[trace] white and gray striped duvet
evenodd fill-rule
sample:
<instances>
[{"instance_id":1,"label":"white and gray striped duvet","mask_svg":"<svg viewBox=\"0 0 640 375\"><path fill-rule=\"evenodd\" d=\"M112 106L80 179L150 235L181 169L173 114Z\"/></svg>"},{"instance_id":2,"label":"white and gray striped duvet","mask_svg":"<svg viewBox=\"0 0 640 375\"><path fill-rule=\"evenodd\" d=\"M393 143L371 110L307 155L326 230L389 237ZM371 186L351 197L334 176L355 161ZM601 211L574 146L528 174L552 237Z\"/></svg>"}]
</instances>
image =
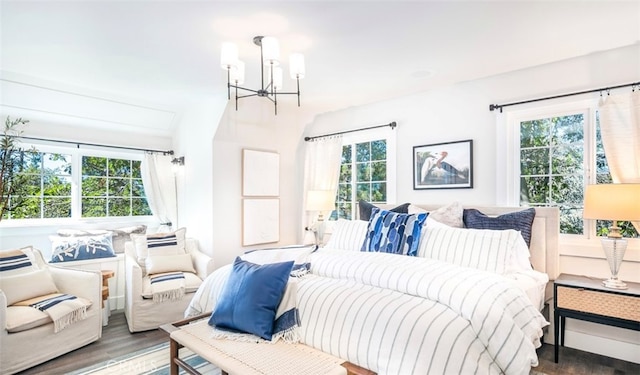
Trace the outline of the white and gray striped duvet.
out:
<instances>
[{"instance_id":1,"label":"white and gray striped duvet","mask_svg":"<svg viewBox=\"0 0 640 375\"><path fill-rule=\"evenodd\" d=\"M499 276L434 260L381 253L349 252L337 250L323 249L311 256L311 273L298 281L298 306L302 323L301 331L302 341L306 344L381 374L528 374L531 367L537 365L536 349L544 326L548 323L520 290L512 286ZM190 315L212 310L230 269L225 266L211 275L196 294L187 311Z\"/></svg>"}]
</instances>

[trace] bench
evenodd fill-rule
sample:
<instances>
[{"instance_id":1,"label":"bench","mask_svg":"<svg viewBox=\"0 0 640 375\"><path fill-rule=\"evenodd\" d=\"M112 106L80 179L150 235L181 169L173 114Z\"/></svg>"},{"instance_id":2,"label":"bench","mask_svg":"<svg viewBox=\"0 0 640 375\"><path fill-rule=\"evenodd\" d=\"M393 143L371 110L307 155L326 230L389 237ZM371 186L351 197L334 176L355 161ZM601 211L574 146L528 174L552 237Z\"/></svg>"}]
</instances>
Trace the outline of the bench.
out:
<instances>
[{"instance_id":1,"label":"bench","mask_svg":"<svg viewBox=\"0 0 640 375\"><path fill-rule=\"evenodd\" d=\"M220 368L222 375L235 374L249 375L258 374L298 375L309 374L375 375L375 373L331 355L302 344L287 344L281 341L275 344L267 343L242 342L232 340L216 339L210 338L211 328L207 323L210 313L182 320L174 323L162 325L160 329L169 335L170 341L170 375L178 375L180 368L192 375L201 375L198 371L179 357L179 349L183 347L187 348L207 361Z\"/></svg>"}]
</instances>

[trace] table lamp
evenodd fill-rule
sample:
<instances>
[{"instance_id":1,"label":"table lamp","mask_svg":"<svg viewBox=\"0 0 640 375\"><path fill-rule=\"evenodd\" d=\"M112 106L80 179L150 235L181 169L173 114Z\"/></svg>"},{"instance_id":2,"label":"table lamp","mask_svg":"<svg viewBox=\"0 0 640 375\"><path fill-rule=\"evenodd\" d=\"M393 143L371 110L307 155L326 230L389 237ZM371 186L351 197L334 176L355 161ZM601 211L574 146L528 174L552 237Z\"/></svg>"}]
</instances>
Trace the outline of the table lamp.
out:
<instances>
[{"instance_id":1,"label":"table lamp","mask_svg":"<svg viewBox=\"0 0 640 375\"><path fill-rule=\"evenodd\" d=\"M321 245L324 237L325 224L324 220L323 213L327 211L333 211L335 208L335 193L330 190L310 190L307 192L306 209L308 211L318 211L318 218L316 223L311 227L315 229L316 245Z\"/></svg>"},{"instance_id":2,"label":"table lamp","mask_svg":"<svg viewBox=\"0 0 640 375\"><path fill-rule=\"evenodd\" d=\"M640 220L640 184L608 184L586 185L583 217L589 219L612 220L613 224L609 229L608 236L601 239L602 246L611 271L611 277L603 282L604 287L616 289L627 289L627 285L618 278L618 274L627 246L627 240L623 239L616 221L635 221Z\"/></svg>"}]
</instances>

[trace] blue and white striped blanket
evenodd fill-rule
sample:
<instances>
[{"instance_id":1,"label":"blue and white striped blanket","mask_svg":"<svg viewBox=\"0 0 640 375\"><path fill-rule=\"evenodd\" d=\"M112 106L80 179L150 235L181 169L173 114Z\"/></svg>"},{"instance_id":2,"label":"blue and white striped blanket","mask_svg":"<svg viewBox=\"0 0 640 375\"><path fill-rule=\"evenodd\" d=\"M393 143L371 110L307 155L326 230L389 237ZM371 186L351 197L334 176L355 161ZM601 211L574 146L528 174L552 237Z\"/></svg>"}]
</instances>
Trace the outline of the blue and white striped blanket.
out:
<instances>
[{"instance_id":1,"label":"blue and white striped blanket","mask_svg":"<svg viewBox=\"0 0 640 375\"><path fill-rule=\"evenodd\" d=\"M149 276L153 300L154 302L173 301L182 299L185 294L185 278L183 272L168 272L166 273L162 273L154 274Z\"/></svg>"},{"instance_id":2,"label":"blue and white striped blanket","mask_svg":"<svg viewBox=\"0 0 640 375\"><path fill-rule=\"evenodd\" d=\"M301 342L305 344L381 374L527 374L538 362L535 348L540 345L542 330L548 323L522 291L499 275L429 259L381 253L353 252L324 248L309 256L310 274L296 281L296 303L301 322L300 330ZM187 312L195 314L212 310L230 269L223 267L208 277L194 297Z\"/></svg>"},{"instance_id":3,"label":"blue and white striped blanket","mask_svg":"<svg viewBox=\"0 0 640 375\"><path fill-rule=\"evenodd\" d=\"M56 293L30 299L16 303L17 306L30 306L48 314L54 324L54 332L56 333L76 322L85 319L87 314L87 304L73 295L60 293Z\"/></svg>"}]
</instances>

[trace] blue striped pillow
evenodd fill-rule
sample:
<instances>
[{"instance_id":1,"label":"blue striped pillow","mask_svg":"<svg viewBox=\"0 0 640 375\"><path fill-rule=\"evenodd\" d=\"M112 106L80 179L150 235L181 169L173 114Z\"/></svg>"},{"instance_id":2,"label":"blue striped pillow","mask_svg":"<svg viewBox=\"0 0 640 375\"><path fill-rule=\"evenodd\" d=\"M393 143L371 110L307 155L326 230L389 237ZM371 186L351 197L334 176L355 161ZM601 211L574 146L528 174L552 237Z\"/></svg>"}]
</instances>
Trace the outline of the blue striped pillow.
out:
<instances>
[{"instance_id":1,"label":"blue striped pillow","mask_svg":"<svg viewBox=\"0 0 640 375\"><path fill-rule=\"evenodd\" d=\"M378 252L382 252L413 256L417 254L418 245L422 228L428 214L424 213L416 214L405 214L388 211L376 207L373 208L371 217L368 223L367 235L360 251Z\"/></svg>"},{"instance_id":2,"label":"blue striped pillow","mask_svg":"<svg viewBox=\"0 0 640 375\"><path fill-rule=\"evenodd\" d=\"M138 263L143 270L143 273L146 273L145 265L147 256L166 255L179 255L187 253L186 248L186 228L181 228L173 232L149 234L132 234L130 235L134 245Z\"/></svg>"},{"instance_id":3,"label":"blue striped pillow","mask_svg":"<svg viewBox=\"0 0 640 375\"><path fill-rule=\"evenodd\" d=\"M34 264L34 260L32 257L32 248L30 247L20 249L3 251L0 251L0 277L5 276L27 273L37 270L39 268Z\"/></svg>"}]
</instances>

